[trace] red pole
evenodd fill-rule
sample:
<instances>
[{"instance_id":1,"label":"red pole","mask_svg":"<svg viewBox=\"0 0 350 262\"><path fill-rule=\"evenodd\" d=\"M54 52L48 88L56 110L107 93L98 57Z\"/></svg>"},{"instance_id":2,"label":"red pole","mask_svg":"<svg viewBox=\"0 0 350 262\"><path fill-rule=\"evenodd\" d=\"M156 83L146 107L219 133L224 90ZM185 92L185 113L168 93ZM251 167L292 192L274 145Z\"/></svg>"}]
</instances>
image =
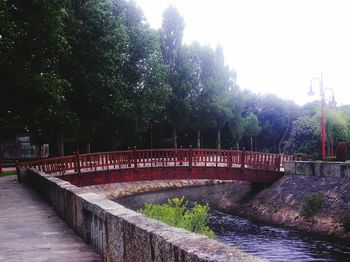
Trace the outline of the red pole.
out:
<instances>
[{"instance_id":1,"label":"red pole","mask_svg":"<svg viewBox=\"0 0 350 262\"><path fill-rule=\"evenodd\" d=\"M325 139L325 126L324 109L324 102L325 102L323 90L322 89L321 100L321 133L322 151L322 159L324 162L326 154Z\"/></svg>"}]
</instances>

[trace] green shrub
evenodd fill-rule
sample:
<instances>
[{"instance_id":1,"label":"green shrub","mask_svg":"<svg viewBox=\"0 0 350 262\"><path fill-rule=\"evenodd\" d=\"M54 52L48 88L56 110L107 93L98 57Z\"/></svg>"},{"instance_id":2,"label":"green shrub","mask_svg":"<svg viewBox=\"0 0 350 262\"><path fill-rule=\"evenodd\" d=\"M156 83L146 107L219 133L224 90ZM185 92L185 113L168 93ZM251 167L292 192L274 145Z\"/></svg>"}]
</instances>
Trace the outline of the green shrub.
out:
<instances>
[{"instance_id":1,"label":"green shrub","mask_svg":"<svg viewBox=\"0 0 350 262\"><path fill-rule=\"evenodd\" d=\"M182 198L178 198L168 199L167 203L162 205L154 204L145 204L145 206L140 212L149 217L160 220L172 226L183 228L190 231L197 233L203 234L211 238L215 238L215 233L207 226L209 215L209 208L208 204L204 205L199 204L195 203L193 208L191 209L188 208L188 203L183 196Z\"/></svg>"},{"instance_id":2,"label":"green shrub","mask_svg":"<svg viewBox=\"0 0 350 262\"><path fill-rule=\"evenodd\" d=\"M16 171L14 171L10 170L12 171L2 171L0 174L0 176L3 176L16 175Z\"/></svg>"},{"instance_id":3,"label":"green shrub","mask_svg":"<svg viewBox=\"0 0 350 262\"><path fill-rule=\"evenodd\" d=\"M347 212L346 210L341 218L341 221L340 221L343 227L348 231L350 230L350 210L347 210Z\"/></svg>"},{"instance_id":4,"label":"green shrub","mask_svg":"<svg viewBox=\"0 0 350 262\"><path fill-rule=\"evenodd\" d=\"M334 156L327 156L326 158L325 156L325 161L328 161L333 162L337 161L336 157Z\"/></svg>"},{"instance_id":5,"label":"green shrub","mask_svg":"<svg viewBox=\"0 0 350 262\"><path fill-rule=\"evenodd\" d=\"M304 199L302 205L301 215L307 218L310 218L316 214L321 208L323 203L323 199L321 195L317 193L309 193Z\"/></svg>"}]
</instances>

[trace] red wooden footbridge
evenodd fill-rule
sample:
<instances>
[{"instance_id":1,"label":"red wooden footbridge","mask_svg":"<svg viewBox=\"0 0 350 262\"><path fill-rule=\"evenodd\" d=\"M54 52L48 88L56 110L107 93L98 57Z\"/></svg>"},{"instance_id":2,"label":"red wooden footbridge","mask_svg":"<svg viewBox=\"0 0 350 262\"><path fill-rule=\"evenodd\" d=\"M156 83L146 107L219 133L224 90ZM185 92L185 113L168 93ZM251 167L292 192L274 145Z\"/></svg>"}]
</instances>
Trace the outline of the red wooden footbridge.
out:
<instances>
[{"instance_id":1,"label":"red wooden footbridge","mask_svg":"<svg viewBox=\"0 0 350 262\"><path fill-rule=\"evenodd\" d=\"M58 177L79 186L122 182L152 180L179 179L207 179L236 180L267 183L271 183L279 179L283 174L283 166L285 161L295 160L294 156L259 152L231 150L201 149L182 148L178 149L157 149L133 150L95 153L87 154L78 154L70 156L51 158L28 162L19 163L17 168L33 168Z\"/></svg>"}]
</instances>

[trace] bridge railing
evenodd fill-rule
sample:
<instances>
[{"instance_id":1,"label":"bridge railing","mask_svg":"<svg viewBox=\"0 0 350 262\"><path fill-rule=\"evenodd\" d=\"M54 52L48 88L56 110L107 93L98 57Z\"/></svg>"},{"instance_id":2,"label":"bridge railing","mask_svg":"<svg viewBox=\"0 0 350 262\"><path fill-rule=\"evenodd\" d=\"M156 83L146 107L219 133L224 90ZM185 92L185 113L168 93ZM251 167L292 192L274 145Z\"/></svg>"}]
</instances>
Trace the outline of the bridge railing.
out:
<instances>
[{"instance_id":1,"label":"bridge railing","mask_svg":"<svg viewBox=\"0 0 350 262\"><path fill-rule=\"evenodd\" d=\"M295 160L294 156L256 152L232 150L202 149L181 148L177 149L150 149L104 152L85 154L79 154L70 156L53 158L21 163L17 164L19 168L35 168L48 174L55 173L65 174L97 171L102 170L117 169L155 167L199 167L212 167L245 168L271 170L278 171L283 167L285 161Z\"/></svg>"}]
</instances>

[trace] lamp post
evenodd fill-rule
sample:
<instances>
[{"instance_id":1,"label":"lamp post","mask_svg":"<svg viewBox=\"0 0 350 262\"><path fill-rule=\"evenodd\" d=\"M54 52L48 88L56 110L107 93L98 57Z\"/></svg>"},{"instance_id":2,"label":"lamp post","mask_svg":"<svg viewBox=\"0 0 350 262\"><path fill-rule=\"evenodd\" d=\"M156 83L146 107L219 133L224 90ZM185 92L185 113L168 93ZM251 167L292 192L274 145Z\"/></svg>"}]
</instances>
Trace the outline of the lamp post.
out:
<instances>
[{"instance_id":1,"label":"lamp post","mask_svg":"<svg viewBox=\"0 0 350 262\"><path fill-rule=\"evenodd\" d=\"M332 95L332 97L330 101L329 101L331 106L335 106L336 104L334 97L334 93L332 89L330 88L324 88L323 84L323 80L322 73L320 78L316 77L313 77L310 81L310 85L308 95L312 96L316 93L313 92L312 85L314 80L318 81L319 85L319 89L321 100L321 139L322 159L324 162L326 155L325 136L325 125L324 108L326 100L325 97L325 93L327 90L331 91Z\"/></svg>"}]
</instances>

